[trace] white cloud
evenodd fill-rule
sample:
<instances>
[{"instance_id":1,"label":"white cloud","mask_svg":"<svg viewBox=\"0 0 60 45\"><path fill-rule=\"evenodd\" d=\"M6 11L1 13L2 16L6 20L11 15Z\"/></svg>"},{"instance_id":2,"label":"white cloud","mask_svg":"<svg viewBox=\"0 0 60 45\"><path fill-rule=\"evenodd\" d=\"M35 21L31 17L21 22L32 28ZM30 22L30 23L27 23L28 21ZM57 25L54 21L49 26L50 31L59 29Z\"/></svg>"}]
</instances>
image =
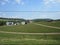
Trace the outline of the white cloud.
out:
<instances>
[{"instance_id":1,"label":"white cloud","mask_svg":"<svg viewBox=\"0 0 60 45\"><path fill-rule=\"evenodd\" d=\"M59 2L60 4L60 0L55 0L55 2Z\"/></svg>"},{"instance_id":2,"label":"white cloud","mask_svg":"<svg viewBox=\"0 0 60 45\"><path fill-rule=\"evenodd\" d=\"M60 0L43 0L46 4L51 3L60 3Z\"/></svg>"},{"instance_id":3,"label":"white cloud","mask_svg":"<svg viewBox=\"0 0 60 45\"><path fill-rule=\"evenodd\" d=\"M1 12L0 13L0 17L5 17L7 15L5 13Z\"/></svg>"},{"instance_id":4,"label":"white cloud","mask_svg":"<svg viewBox=\"0 0 60 45\"><path fill-rule=\"evenodd\" d=\"M44 0L44 4L48 6L48 5L53 4L56 2L53 0Z\"/></svg>"},{"instance_id":5,"label":"white cloud","mask_svg":"<svg viewBox=\"0 0 60 45\"><path fill-rule=\"evenodd\" d=\"M2 1L1 5L5 5L7 3L3 2Z\"/></svg>"},{"instance_id":6,"label":"white cloud","mask_svg":"<svg viewBox=\"0 0 60 45\"><path fill-rule=\"evenodd\" d=\"M8 3L10 1L8 0L2 0L0 3L2 5L4 5Z\"/></svg>"},{"instance_id":7,"label":"white cloud","mask_svg":"<svg viewBox=\"0 0 60 45\"><path fill-rule=\"evenodd\" d=\"M2 0L5 2L9 2L9 0Z\"/></svg>"},{"instance_id":8,"label":"white cloud","mask_svg":"<svg viewBox=\"0 0 60 45\"><path fill-rule=\"evenodd\" d=\"M24 2L20 3L23 5L24 5Z\"/></svg>"},{"instance_id":9,"label":"white cloud","mask_svg":"<svg viewBox=\"0 0 60 45\"><path fill-rule=\"evenodd\" d=\"M24 2L21 0L16 0L14 1L18 4L24 5Z\"/></svg>"},{"instance_id":10,"label":"white cloud","mask_svg":"<svg viewBox=\"0 0 60 45\"><path fill-rule=\"evenodd\" d=\"M7 13L2 13L2 16L0 17L7 17Z\"/></svg>"},{"instance_id":11,"label":"white cloud","mask_svg":"<svg viewBox=\"0 0 60 45\"><path fill-rule=\"evenodd\" d=\"M15 3L21 4L21 0L14 0L17 2Z\"/></svg>"},{"instance_id":12,"label":"white cloud","mask_svg":"<svg viewBox=\"0 0 60 45\"><path fill-rule=\"evenodd\" d=\"M55 5L60 3L60 0L43 0L45 6L50 6Z\"/></svg>"},{"instance_id":13,"label":"white cloud","mask_svg":"<svg viewBox=\"0 0 60 45\"><path fill-rule=\"evenodd\" d=\"M3 0L7 2L10 0Z\"/></svg>"},{"instance_id":14,"label":"white cloud","mask_svg":"<svg viewBox=\"0 0 60 45\"><path fill-rule=\"evenodd\" d=\"M0 5L7 5L5 4L10 3L15 4L24 5L24 1L22 0L13 0L11 3L10 0L1 0L0 3Z\"/></svg>"}]
</instances>

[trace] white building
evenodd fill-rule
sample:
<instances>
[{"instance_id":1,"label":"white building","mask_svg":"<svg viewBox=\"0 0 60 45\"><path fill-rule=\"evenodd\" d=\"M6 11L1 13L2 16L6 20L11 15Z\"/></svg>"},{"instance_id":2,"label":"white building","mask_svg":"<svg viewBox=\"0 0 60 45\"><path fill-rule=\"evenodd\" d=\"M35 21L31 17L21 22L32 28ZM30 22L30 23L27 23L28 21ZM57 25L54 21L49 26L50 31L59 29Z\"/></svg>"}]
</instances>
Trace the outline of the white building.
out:
<instances>
[{"instance_id":1,"label":"white building","mask_svg":"<svg viewBox=\"0 0 60 45\"><path fill-rule=\"evenodd\" d=\"M21 22L22 25L25 25L25 22Z\"/></svg>"},{"instance_id":2,"label":"white building","mask_svg":"<svg viewBox=\"0 0 60 45\"><path fill-rule=\"evenodd\" d=\"M19 25L18 21L17 23L13 24L15 25Z\"/></svg>"},{"instance_id":3,"label":"white building","mask_svg":"<svg viewBox=\"0 0 60 45\"><path fill-rule=\"evenodd\" d=\"M6 25L9 26L14 25L14 22L6 22Z\"/></svg>"}]
</instances>

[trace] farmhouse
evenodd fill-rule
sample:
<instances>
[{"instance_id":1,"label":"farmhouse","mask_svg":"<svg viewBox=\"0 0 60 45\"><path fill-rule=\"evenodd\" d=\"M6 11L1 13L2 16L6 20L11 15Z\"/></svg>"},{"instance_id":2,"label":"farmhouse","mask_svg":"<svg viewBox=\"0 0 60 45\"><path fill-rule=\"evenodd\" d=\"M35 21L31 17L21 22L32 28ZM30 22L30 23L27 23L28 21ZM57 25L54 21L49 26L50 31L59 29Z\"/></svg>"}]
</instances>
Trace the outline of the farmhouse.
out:
<instances>
[{"instance_id":1,"label":"farmhouse","mask_svg":"<svg viewBox=\"0 0 60 45\"><path fill-rule=\"evenodd\" d=\"M22 25L29 24L27 23L32 23L32 21L28 20L26 21L21 22Z\"/></svg>"},{"instance_id":2,"label":"farmhouse","mask_svg":"<svg viewBox=\"0 0 60 45\"><path fill-rule=\"evenodd\" d=\"M6 25L9 26L15 25L19 25L19 23L17 21L16 23L12 22L6 22Z\"/></svg>"},{"instance_id":3,"label":"farmhouse","mask_svg":"<svg viewBox=\"0 0 60 45\"><path fill-rule=\"evenodd\" d=\"M25 21L20 23L23 25L25 25Z\"/></svg>"},{"instance_id":4,"label":"farmhouse","mask_svg":"<svg viewBox=\"0 0 60 45\"><path fill-rule=\"evenodd\" d=\"M9 26L14 25L14 22L6 22L6 25Z\"/></svg>"},{"instance_id":5,"label":"farmhouse","mask_svg":"<svg viewBox=\"0 0 60 45\"><path fill-rule=\"evenodd\" d=\"M20 23L23 25L28 24L28 21L24 21Z\"/></svg>"}]
</instances>

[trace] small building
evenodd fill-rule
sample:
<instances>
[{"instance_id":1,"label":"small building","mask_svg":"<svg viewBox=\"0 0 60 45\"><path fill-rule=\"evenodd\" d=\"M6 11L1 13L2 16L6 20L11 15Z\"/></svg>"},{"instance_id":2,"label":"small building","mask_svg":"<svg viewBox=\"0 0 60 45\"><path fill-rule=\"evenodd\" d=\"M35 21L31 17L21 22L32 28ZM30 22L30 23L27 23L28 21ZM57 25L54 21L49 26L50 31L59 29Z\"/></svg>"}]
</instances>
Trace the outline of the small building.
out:
<instances>
[{"instance_id":1,"label":"small building","mask_svg":"<svg viewBox=\"0 0 60 45\"><path fill-rule=\"evenodd\" d=\"M14 23L14 25L19 25L18 21L17 23Z\"/></svg>"},{"instance_id":2,"label":"small building","mask_svg":"<svg viewBox=\"0 0 60 45\"><path fill-rule=\"evenodd\" d=\"M22 25L25 25L25 22L21 22Z\"/></svg>"},{"instance_id":3,"label":"small building","mask_svg":"<svg viewBox=\"0 0 60 45\"><path fill-rule=\"evenodd\" d=\"M22 25L29 24L27 23L32 23L32 21L28 20L21 22Z\"/></svg>"},{"instance_id":4,"label":"small building","mask_svg":"<svg viewBox=\"0 0 60 45\"><path fill-rule=\"evenodd\" d=\"M6 22L6 25L9 26L14 25L14 22Z\"/></svg>"},{"instance_id":5,"label":"small building","mask_svg":"<svg viewBox=\"0 0 60 45\"><path fill-rule=\"evenodd\" d=\"M21 22L22 25L28 24L28 22L26 21Z\"/></svg>"}]
</instances>

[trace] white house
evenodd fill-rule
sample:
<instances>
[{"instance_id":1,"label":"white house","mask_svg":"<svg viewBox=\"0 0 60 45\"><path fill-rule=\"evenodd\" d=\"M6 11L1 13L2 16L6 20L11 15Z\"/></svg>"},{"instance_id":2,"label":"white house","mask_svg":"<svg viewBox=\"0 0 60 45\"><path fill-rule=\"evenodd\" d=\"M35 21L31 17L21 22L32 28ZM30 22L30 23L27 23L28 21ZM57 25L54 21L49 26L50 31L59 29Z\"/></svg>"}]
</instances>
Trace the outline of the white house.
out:
<instances>
[{"instance_id":1,"label":"white house","mask_svg":"<svg viewBox=\"0 0 60 45\"><path fill-rule=\"evenodd\" d=\"M21 22L22 25L25 25L25 22Z\"/></svg>"},{"instance_id":2,"label":"white house","mask_svg":"<svg viewBox=\"0 0 60 45\"><path fill-rule=\"evenodd\" d=\"M28 20L26 21L21 22L22 25L29 24L27 23L32 23L32 21Z\"/></svg>"},{"instance_id":3,"label":"white house","mask_svg":"<svg viewBox=\"0 0 60 45\"><path fill-rule=\"evenodd\" d=\"M9 26L14 25L14 22L6 22L6 25Z\"/></svg>"},{"instance_id":4,"label":"white house","mask_svg":"<svg viewBox=\"0 0 60 45\"><path fill-rule=\"evenodd\" d=\"M19 25L18 21L17 23L13 24L15 25Z\"/></svg>"}]
</instances>

